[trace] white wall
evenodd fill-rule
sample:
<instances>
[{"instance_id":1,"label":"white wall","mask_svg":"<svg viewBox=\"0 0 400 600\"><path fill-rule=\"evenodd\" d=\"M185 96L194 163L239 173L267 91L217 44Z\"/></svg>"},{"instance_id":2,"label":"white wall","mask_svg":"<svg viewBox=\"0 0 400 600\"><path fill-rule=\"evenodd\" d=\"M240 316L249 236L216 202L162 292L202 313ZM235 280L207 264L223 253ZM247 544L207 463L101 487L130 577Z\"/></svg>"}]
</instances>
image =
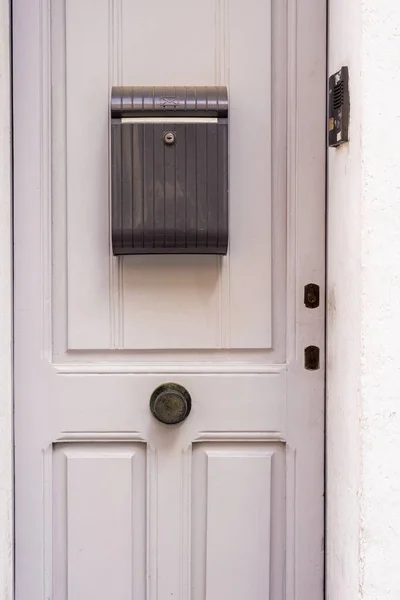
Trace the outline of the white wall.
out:
<instances>
[{"instance_id":1,"label":"white wall","mask_svg":"<svg viewBox=\"0 0 400 600\"><path fill-rule=\"evenodd\" d=\"M9 5L8 0L0 0L0 258L0 416L0 600L11 600L13 591L12 546L13 523L12 518L12 404L11 381L11 345L12 339L11 316L11 177L10 145L11 143L10 110L9 15Z\"/></svg>"},{"instance_id":2,"label":"white wall","mask_svg":"<svg viewBox=\"0 0 400 600\"><path fill-rule=\"evenodd\" d=\"M399 0L336 0L330 2L330 73L347 63L350 67L351 115L351 142L344 148L329 151L328 267L328 479L327 592L330 600L380 600L400 598L400 233L400 5Z\"/></svg>"},{"instance_id":3,"label":"white wall","mask_svg":"<svg viewBox=\"0 0 400 600\"><path fill-rule=\"evenodd\" d=\"M360 486L360 431L359 422L360 400L359 394L360 376L361 325L360 318L361 294L360 252L361 202L361 108L360 71L361 15L359 0L336 0L330 2L329 73L335 72L343 65L348 65L350 73L351 108L350 144L329 151L328 208L328 274L327 297L328 305L327 394L327 600L357 600L359 587L360 519L358 491Z\"/></svg>"},{"instance_id":4,"label":"white wall","mask_svg":"<svg viewBox=\"0 0 400 600\"><path fill-rule=\"evenodd\" d=\"M365 598L377 598L381 600L400 598L400 328L400 54L400 3L396 0L370 0L365 3L363 18L364 39L363 48L363 77L364 81L363 102L363 224L361 233L362 321L361 392L363 400L362 426L363 469L362 474L362 512L363 524L361 544Z\"/></svg>"}]
</instances>

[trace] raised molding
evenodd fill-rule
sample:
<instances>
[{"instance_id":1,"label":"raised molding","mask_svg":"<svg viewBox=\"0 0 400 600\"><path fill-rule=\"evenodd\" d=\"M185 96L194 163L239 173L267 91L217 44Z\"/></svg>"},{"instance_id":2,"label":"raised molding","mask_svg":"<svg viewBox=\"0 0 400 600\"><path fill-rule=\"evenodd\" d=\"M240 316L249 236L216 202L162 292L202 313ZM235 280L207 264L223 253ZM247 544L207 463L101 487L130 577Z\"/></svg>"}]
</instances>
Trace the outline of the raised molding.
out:
<instances>
[{"instance_id":1,"label":"raised molding","mask_svg":"<svg viewBox=\"0 0 400 600\"><path fill-rule=\"evenodd\" d=\"M182 487L182 518L181 541L181 571L182 575L181 584L181 598L191 598L191 579L192 557L192 501L192 445L191 445L183 451L181 467L182 469L181 477Z\"/></svg>"},{"instance_id":2,"label":"raised molding","mask_svg":"<svg viewBox=\"0 0 400 600\"><path fill-rule=\"evenodd\" d=\"M40 21L40 50L41 72L40 101L41 118L40 139L40 195L41 217L41 256L42 300L42 342L43 354L50 362L52 357L52 304L52 211L52 114L51 84L52 72L51 31L51 19L50 0L44 0L41 4Z\"/></svg>"},{"instance_id":3,"label":"raised molding","mask_svg":"<svg viewBox=\"0 0 400 600\"><path fill-rule=\"evenodd\" d=\"M229 65L230 57L229 14L229 0L216 0L215 10L216 14L216 19L215 60L215 80L216 85L225 85L230 89ZM230 254L229 249L227 255L223 258L219 257L217 260L219 275L218 279L219 291L219 324L220 348L227 348L231 347L230 332L231 309L230 302Z\"/></svg>"},{"instance_id":4,"label":"raised molding","mask_svg":"<svg viewBox=\"0 0 400 600\"><path fill-rule=\"evenodd\" d=\"M241 374L260 374L279 375L285 372L287 368L285 364L277 364L273 365L263 364L247 364L243 363L235 364L230 364L224 363L218 364L214 363L197 363L193 364L187 363L176 364L134 363L125 364L101 363L80 364L75 363L65 364L52 364L57 372L62 375L73 375L77 374L84 375L92 375L103 374L107 375L124 374L226 374L230 375Z\"/></svg>"},{"instance_id":5,"label":"raised molding","mask_svg":"<svg viewBox=\"0 0 400 600\"><path fill-rule=\"evenodd\" d=\"M147 581L148 581L146 600L157 600L158 596L157 576L158 554L157 550L158 542L158 454L156 449L147 444L146 467L146 489L147 503L146 526L147 545L146 558Z\"/></svg>"},{"instance_id":6,"label":"raised molding","mask_svg":"<svg viewBox=\"0 0 400 600\"><path fill-rule=\"evenodd\" d=\"M297 213L299 174L297 132L298 122L297 105L298 83L297 45L298 41L297 30L297 0L288 0L287 11L287 259L286 263L287 273L287 302L286 355L288 364L295 358L297 329L296 324L296 279L297 233L298 217Z\"/></svg>"},{"instance_id":7,"label":"raised molding","mask_svg":"<svg viewBox=\"0 0 400 600\"><path fill-rule=\"evenodd\" d=\"M146 442L145 438L143 437L141 433L133 431L131 432L103 432L99 431L97 432L63 432L56 438L55 443L80 443L97 442L101 443L108 442Z\"/></svg>"},{"instance_id":8,"label":"raised molding","mask_svg":"<svg viewBox=\"0 0 400 600\"><path fill-rule=\"evenodd\" d=\"M114 257L111 246L111 203L109 203L109 221L110 239L109 262L109 284L111 349L123 348L123 259L120 257ZM109 0L109 90L114 85L122 85L123 79L123 29L122 25L123 11L123 0ZM109 194L111 198L111 181L109 176ZM111 139L109 136L109 149L111 144Z\"/></svg>"},{"instance_id":9,"label":"raised molding","mask_svg":"<svg viewBox=\"0 0 400 600\"><path fill-rule=\"evenodd\" d=\"M275 431L210 431L208 432L200 432L195 439L194 442L284 442L286 441L286 437L283 432Z\"/></svg>"},{"instance_id":10,"label":"raised molding","mask_svg":"<svg viewBox=\"0 0 400 600\"><path fill-rule=\"evenodd\" d=\"M286 437L283 432L277 431L207 431L203 432L199 432L192 443L203 442L286 442ZM136 431L118 432L105 432L98 431L94 432L63 432L55 439L54 443L61 443L108 442L145 442L147 441L141 433Z\"/></svg>"},{"instance_id":11,"label":"raised molding","mask_svg":"<svg viewBox=\"0 0 400 600\"><path fill-rule=\"evenodd\" d=\"M287 444L285 457L286 463L286 545L287 550L286 559L286 592L288 598L295 598L296 596L296 522L296 449Z\"/></svg>"},{"instance_id":12,"label":"raised molding","mask_svg":"<svg viewBox=\"0 0 400 600\"><path fill-rule=\"evenodd\" d=\"M43 527L44 549L44 598L52 598L53 592L53 506L53 445L49 444L43 451L43 500L44 514Z\"/></svg>"}]
</instances>

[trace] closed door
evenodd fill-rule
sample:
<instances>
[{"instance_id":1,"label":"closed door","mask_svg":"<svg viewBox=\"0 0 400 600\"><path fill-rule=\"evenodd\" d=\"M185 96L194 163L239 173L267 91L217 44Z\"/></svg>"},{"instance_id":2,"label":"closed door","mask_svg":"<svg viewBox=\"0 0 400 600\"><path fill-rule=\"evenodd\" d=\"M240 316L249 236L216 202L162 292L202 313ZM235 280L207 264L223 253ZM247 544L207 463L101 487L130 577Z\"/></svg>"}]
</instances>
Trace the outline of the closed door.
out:
<instances>
[{"instance_id":1,"label":"closed door","mask_svg":"<svg viewBox=\"0 0 400 600\"><path fill-rule=\"evenodd\" d=\"M324 220L325 58L325 3L321 0L204 0L200 3L186 0L13 0L15 263L15 352L16 600L205 600L323 600ZM110 228L110 97L112 85L226 85L229 95L229 255L112 256ZM191 411L180 424L165 424L156 419L149 404L154 390L170 382L186 388L181 401ZM319 286L319 298L306 297L306 284Z\"/></svg>"}]
</instances>

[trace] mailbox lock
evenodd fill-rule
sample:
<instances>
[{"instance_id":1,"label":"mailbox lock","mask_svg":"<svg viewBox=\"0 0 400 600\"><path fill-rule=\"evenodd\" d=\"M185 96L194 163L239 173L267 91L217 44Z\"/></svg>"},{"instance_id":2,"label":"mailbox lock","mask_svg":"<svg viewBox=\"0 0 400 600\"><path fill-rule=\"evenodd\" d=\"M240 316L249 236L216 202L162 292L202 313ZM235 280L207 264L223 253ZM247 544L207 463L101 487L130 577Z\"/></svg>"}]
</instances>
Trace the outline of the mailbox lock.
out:
<instances>
[{"instance_id":1,"label":"mailbox lock","mask_svg":"<svg viewBox=\"0 0 400 600\"><path fill-rule=\"evenodd\" d=\"M176 141L176 137L175 133L171 131L167 131L166 133L165 131L163 138L165 146L166 145L174 145Z\"/></svg>"}]
</instances>

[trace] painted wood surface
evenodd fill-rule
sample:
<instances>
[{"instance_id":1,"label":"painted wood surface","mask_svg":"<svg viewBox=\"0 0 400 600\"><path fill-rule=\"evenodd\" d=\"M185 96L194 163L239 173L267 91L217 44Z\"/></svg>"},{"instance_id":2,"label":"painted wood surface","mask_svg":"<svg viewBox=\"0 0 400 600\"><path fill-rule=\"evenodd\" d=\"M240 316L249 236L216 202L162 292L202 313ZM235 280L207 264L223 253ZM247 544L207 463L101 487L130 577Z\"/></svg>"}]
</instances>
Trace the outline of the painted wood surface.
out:
<instances>
[{"instance_id":1,"label":"painted wood surface","mask_svg":"<svg viewBox=\"0 0 400 600\"><path fill-rule=\"evenodd\" d=\"M311 311L303 305L303 287L308 282L318 283L324 296L324 76L325 12L320 2L216 0L193 5L182 0L148 3L124 0L14 0L15 258L16 600L77 600L84 597L159 600L241 598L250 588L254 600L323 600L323 442L324 372L303 370L304 346L319 345L323 366L324 306ZM227 84L230 96L230 248L228 257L113 257L110 249L109 196L109 96L112 84L165 84ZM157 423L149 411L149 396L158 385L172 380L189 389L193 409L183 425L170 427Z\"/></svg>"}]
</instances>

